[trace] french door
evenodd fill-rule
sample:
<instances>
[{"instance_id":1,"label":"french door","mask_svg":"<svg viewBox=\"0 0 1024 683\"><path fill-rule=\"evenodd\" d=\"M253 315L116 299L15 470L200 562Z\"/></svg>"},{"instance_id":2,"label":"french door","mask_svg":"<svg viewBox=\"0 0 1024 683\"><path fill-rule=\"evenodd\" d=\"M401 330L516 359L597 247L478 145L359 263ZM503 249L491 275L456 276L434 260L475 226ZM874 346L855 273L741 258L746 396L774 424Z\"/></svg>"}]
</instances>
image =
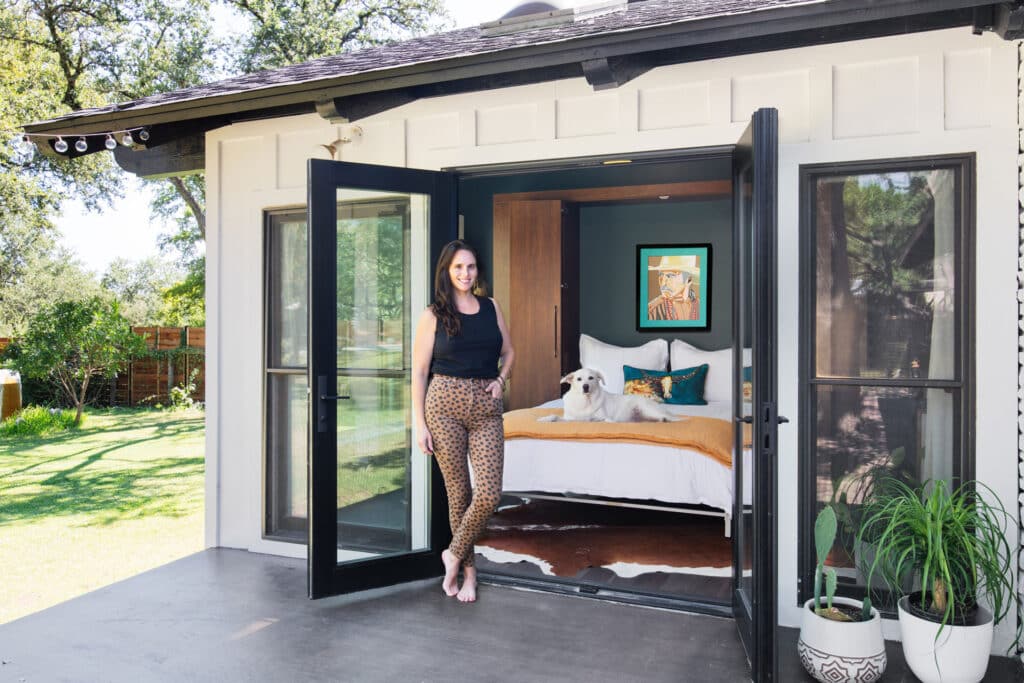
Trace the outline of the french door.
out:
<instances>
[{"instance_id":1,"label":"french door","mask_svg":"<svg viewBox=\"0 0 1024 683\"><path fill-rule=\"evenodd\" d=\"M308 166L309 286L309 399L308 593L316 598L442 575L441 552L449 541L446 497L436 462L418 450L413 433L410 387L412 330L431 293L432 254L456 235L455 186L453 174L312 159Z\"/></svg>"},{"instance_id":2,"label":"french door","mask_svg":"<svg viewBox=\"0 0 1024 683\"><path fill-rule=\"evenodd\" d=\"M758 683L778 680L775 652L777 615L776 586L777 548L777 425L788 420L777 415L776 254L778 115L775 109L758 109L734 152L734 201L734 410L736 429L734 472L733 546L734 580L732 607L739 633L751 666L753 680Z\"/></svg>"}]
</instances>

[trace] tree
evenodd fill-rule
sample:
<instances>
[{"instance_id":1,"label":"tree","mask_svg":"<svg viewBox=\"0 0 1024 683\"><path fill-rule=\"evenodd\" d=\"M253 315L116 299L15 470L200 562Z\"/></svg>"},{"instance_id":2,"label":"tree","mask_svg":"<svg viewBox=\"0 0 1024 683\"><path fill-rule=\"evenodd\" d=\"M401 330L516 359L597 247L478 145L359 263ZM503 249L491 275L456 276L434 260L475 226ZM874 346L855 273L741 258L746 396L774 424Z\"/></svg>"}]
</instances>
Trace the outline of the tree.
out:
<instances>
[{"instance_id":1,"label":"tree","mask_svg":"<svg viewBox=\"0 0 1024 683\"><path fill-rule=\"evenodd\" d=\"M87 301L70 301L58 303L40 312L32 318L23 337L17 341L14 364L26 377L53 381L76 409L75 424L80 424L90 380L94 377L111 378L121 366L146 350L144 340L132 332L128 323L122 315L116 302L106 302L97 296Z\"/></svg>"},{"instance_id":2,"label":"tree","mask_svg":"<svg viewBox=\"0 0 1024 683\"><path fill-rule=\"evenodd\" d=\"M350 49L379 45L441 29L446 25L443 4L440 0L283 0L225 0L226 4L240 11L250 22L250 33L236 59L240 71L250 72L303 62L321 57L339 54Z\"/></svg>"},{"instance_id":3,"label":"tree","mask_svg":"<svg viewBox=\"0 0 1024 683\"><path fill-rule=\"evenodd\" d=\"M153 325L166 324L164 292L180 279L182 270L174 264L155 257L151 257L134 262L120 257L111 262L101 280L101 284L107 294L112 296L120 303L122 313L131 325Z\"/></svg>"},{"instance_id":4,"label":"tree","mask_svg":"<svg viewBox=\"0 0 1024 683\"><path fill-rule=\"evenodd\" d=\"M101 295L100 287L92 273L84 269L73 253L52 241L48 232L38 233L13 222L0 228L0 273L7 272L11 277L0 277L0 336L13 337L20 335L34 314L55 301L78 300ZM11 254L4 253L6 248L11 248Z\"/></svg>"}]
</instances>

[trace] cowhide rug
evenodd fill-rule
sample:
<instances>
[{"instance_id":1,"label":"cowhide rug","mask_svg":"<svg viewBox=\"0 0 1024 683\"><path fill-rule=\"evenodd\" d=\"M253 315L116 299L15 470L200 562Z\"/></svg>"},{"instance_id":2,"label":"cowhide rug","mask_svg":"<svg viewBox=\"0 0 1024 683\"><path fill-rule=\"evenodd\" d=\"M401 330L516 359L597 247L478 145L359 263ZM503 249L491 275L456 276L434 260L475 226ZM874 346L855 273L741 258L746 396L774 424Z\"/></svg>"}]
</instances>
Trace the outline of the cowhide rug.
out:
<instances>
[{"instance_id":1,"label":"cowhide rug","mask_svg":"<svg viewBox=\"0 0 1024 683\"><path fill-rule=\"evenodd\" d=\"M723 535L723 522L721 518L552 501L534 500L523 504L501 507L491 519L485 534L477 543L476 551L492 562L505 563L525 561L533 563L549 576L572 577L589 568L603 567L622 577L631 577L650 572L684 573L711 576L731 576L732 548L730 540Z\"/></svg>"}]
</instances>

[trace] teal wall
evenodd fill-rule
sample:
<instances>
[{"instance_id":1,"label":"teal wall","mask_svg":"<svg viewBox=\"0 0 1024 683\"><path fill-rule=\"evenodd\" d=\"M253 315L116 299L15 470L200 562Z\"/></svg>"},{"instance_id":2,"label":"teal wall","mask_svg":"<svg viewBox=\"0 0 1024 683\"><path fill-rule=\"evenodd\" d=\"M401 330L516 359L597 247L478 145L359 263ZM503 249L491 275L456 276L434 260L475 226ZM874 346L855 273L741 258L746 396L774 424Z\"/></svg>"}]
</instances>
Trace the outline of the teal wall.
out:
<instances>
[{"instance_id":1,"label":"teal wall","mask_svg":"<svg viewBox=\"0 0 1024 683\"><path fill-rule=\"evenodd\" d=\"M679 201L581 205L581 331L617 345L638 345L657 337L684 339L698 347L712 349L731 345L732 248L731 200ZM462 177L459 181L459 212L464 218L464 237L479 250L485 277L491 280L493 197L497 194L563 189L707 180L731 179L731 157L722 158L548 171L481 177ZM708 332L636 332L636 244L712 243L713 252L711 296L712 324Z\"/></svg>"},{"instance_id":2,"label":"teal wall","mask_svg":"<svg viewBox=\"0 0 1024 683\"><path fill-rule=\"evenodd\" d=\"M607 205L583 205L580 212L581 284L581 331L602 340L624 346L638 345L657 337L682 339L700 348L717 349L732 345L732 241L731 200L669 202ZM710 242L712 250L710 294L711 326L708 331L672 333L636 330L637 282L636 245L641 244L689 244Z\"/></svg>"}]
</instances>

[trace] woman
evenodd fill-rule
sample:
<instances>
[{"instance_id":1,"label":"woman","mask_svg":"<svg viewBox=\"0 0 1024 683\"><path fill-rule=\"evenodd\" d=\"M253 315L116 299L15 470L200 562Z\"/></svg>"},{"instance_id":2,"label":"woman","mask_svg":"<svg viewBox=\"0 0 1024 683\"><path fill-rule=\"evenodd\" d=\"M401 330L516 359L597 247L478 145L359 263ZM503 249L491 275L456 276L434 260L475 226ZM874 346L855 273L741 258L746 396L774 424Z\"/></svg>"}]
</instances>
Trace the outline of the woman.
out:
<instances>
[{"instance_id":1,"label":"woman","mask_svg":"<svg viewBox=\"0 0 1024 683\"><path fill-rule=\"evenodd\" d=\"M473 546L498 503L501 492L504 443L502 397L515 355L500 309L493 299L474 295L479 276L476 250L458 239L442 248L434 278L434 302L420 317L413 346L412 393L418 445L423 452L434 454L440 466L448 495L452 543L442 553L445 575L442 586L445 593L467 603L476 600L476 577ZM471 490L467 458L475 476L476 488ZM457 585L460 566L464 574L461 588Z\"/></svg>"}]
</instances>

